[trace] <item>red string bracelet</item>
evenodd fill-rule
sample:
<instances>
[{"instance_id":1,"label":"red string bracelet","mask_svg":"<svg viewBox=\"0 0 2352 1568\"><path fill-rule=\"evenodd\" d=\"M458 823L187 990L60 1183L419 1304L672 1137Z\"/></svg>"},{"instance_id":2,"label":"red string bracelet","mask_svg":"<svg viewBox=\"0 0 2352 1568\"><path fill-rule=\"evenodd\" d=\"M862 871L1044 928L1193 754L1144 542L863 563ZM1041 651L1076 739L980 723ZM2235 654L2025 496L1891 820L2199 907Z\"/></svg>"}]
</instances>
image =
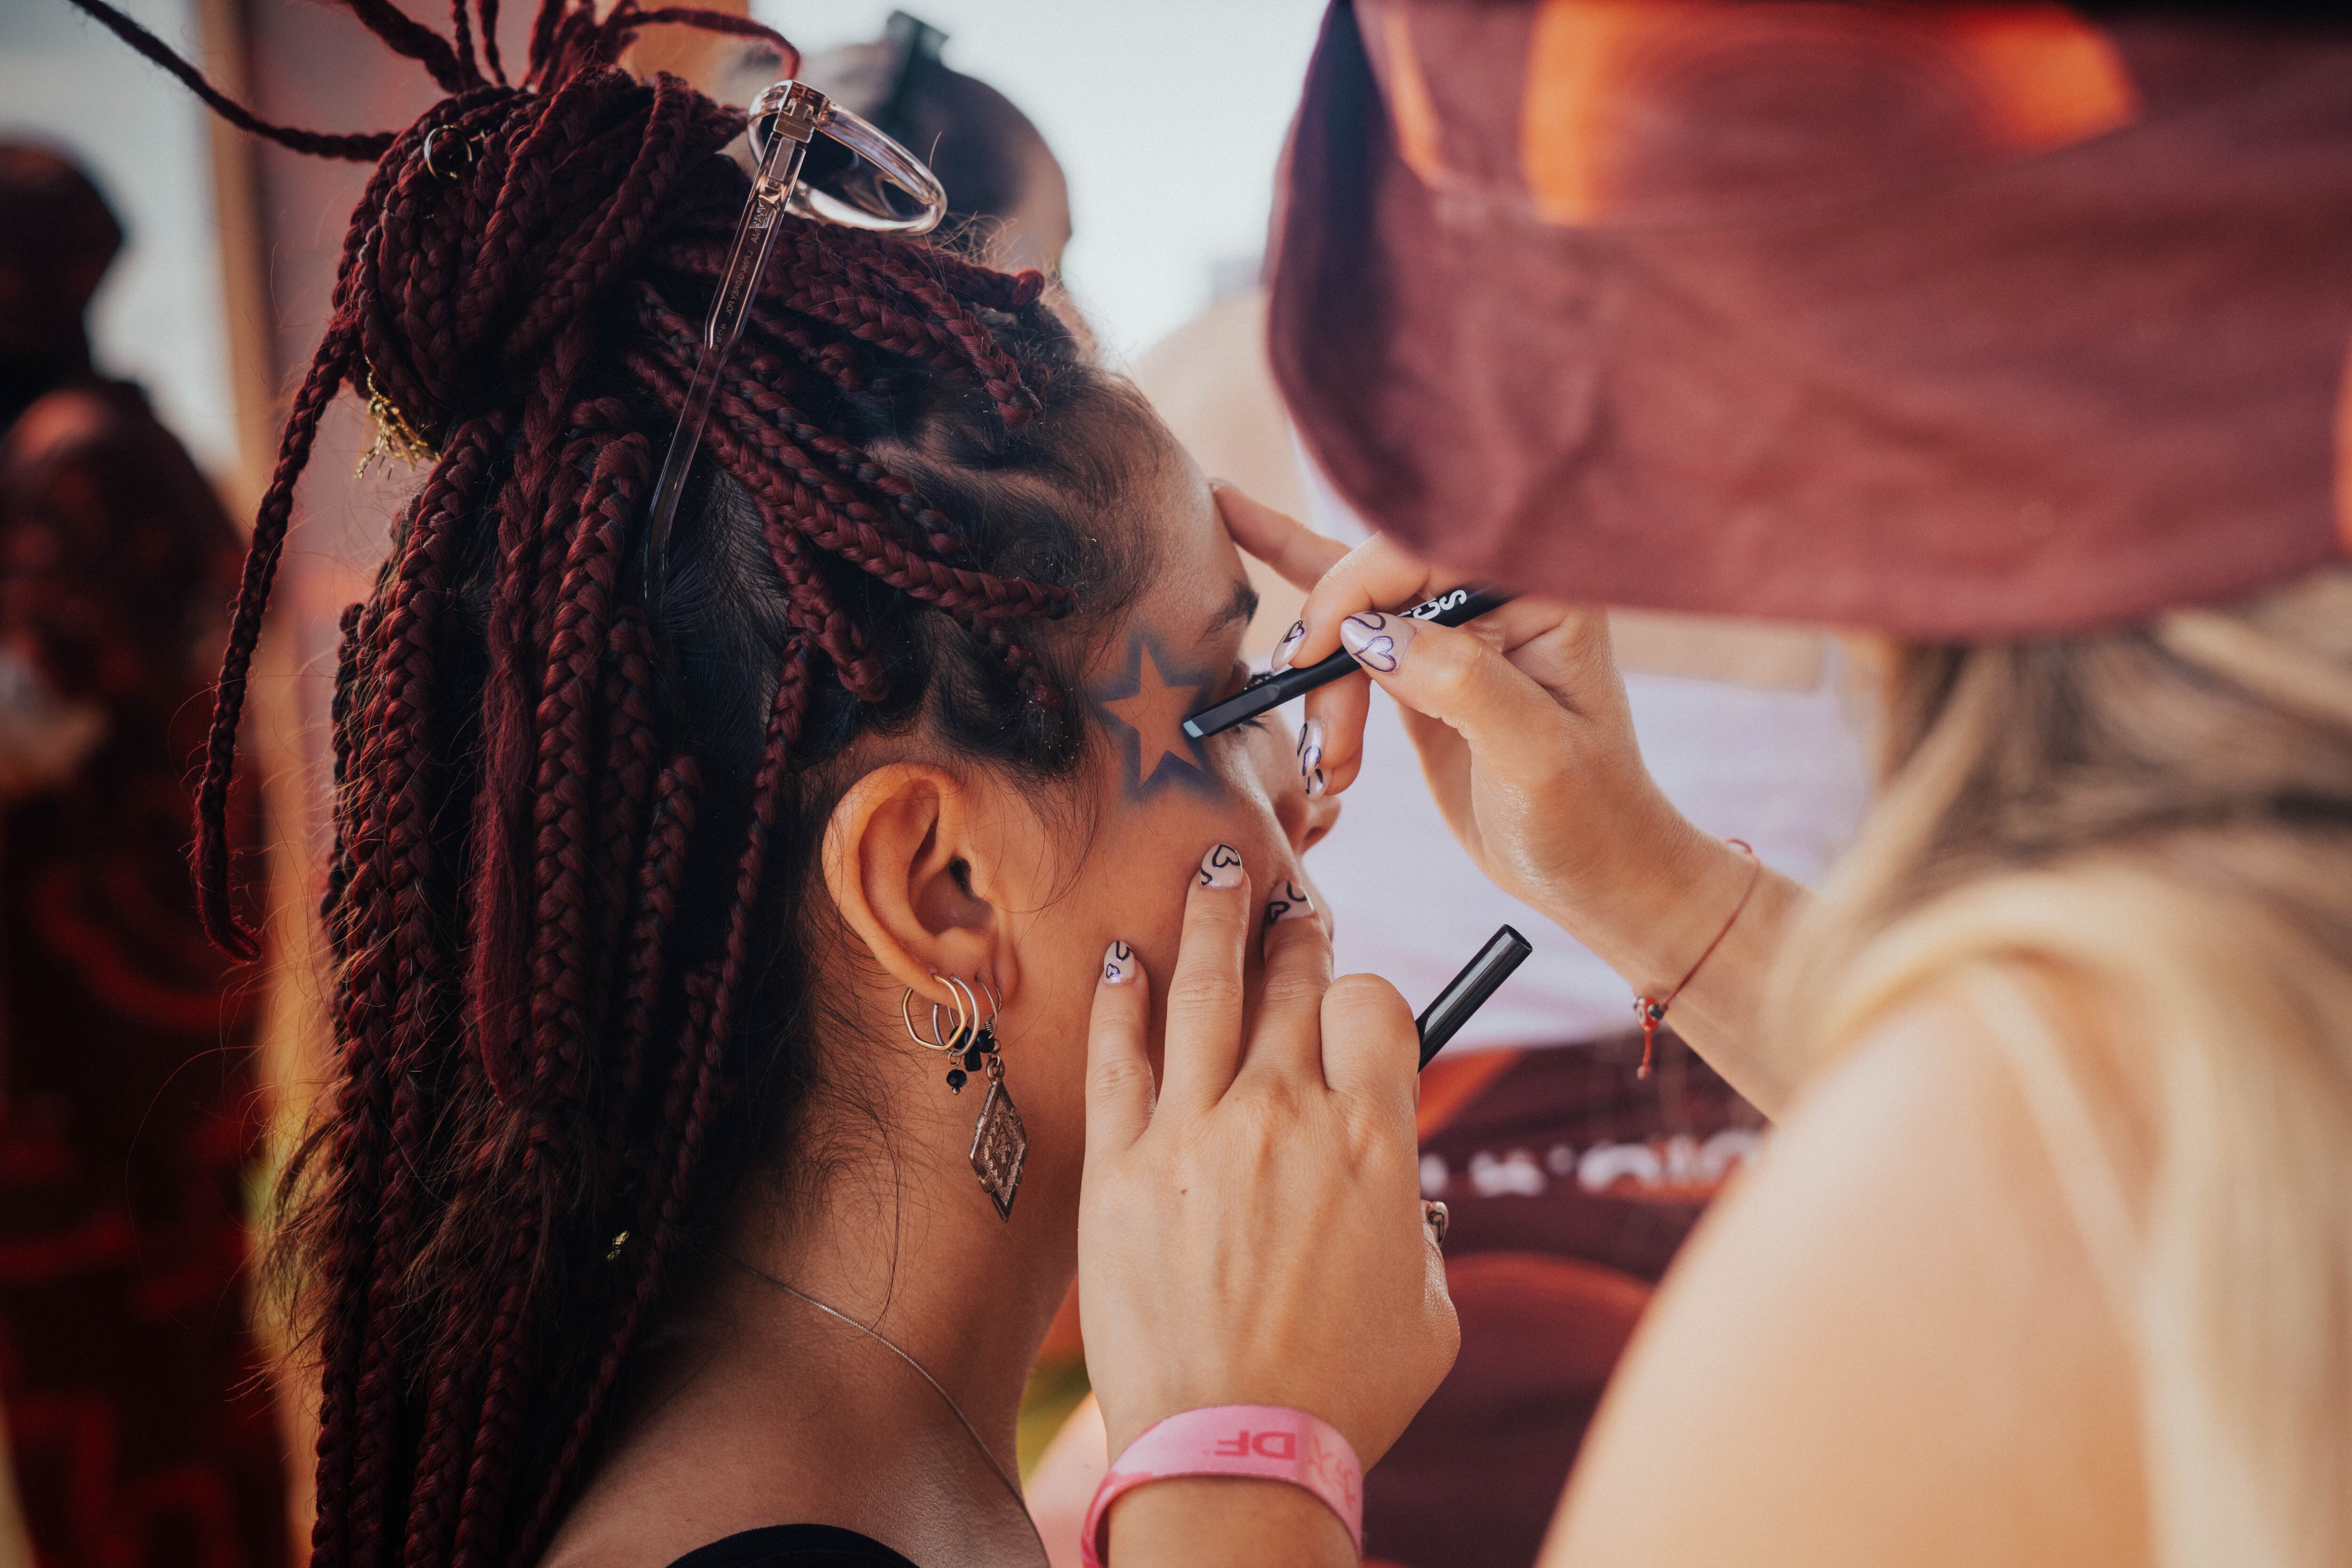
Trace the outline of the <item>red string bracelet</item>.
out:
<instances>
[{"instance_id":1,"label":"red string bracelet","mask_svg":"<svg viewBox=\"0 0 2352 1568\"><path fill-rule=\"evenodd\" d=\"M1643 1037L1643 1053L1637 1077L1645 1079L1653 1074L1655 1034L1670 1006L1723 941L1744 910L1760 878L1761 865L1751 846L1741 839L1730 838L1724 841L1746 854L1751 861L1751 872L1738 901L1713 940L1709 942L1682 978L1663 998L1638 995L1633 1005Z\"/></svg>"}]
</instances>

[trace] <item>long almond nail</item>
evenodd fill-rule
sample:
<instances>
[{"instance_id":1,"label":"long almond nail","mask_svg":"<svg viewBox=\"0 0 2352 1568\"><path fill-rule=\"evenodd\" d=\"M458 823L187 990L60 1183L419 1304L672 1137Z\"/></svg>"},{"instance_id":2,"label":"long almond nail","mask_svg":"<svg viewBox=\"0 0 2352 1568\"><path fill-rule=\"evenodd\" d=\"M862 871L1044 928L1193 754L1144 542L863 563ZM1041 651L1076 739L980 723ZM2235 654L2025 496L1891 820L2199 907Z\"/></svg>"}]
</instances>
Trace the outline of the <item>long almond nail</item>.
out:
<instances>
[{"instance_id":1,"label":"long almond nail","mask_svg":"<svg viewBox=\"0 0 2352 1568\"><path fill-rule=\"evenodd\" d=\"M1121 941L1114 941L1107 950L1104 960L1103 983L1109 985L1129 984L1140 972L1140 965L1128 944Z\"/></svg>"},{"instance_id":2,"label":"long almond nail","mask_svg":"<svg viewBox=\"0 0 2352 1568\"><path fill-rule=\"evenodd\" d=\"M1366 669L1384 674L1393 672L1408 649L1416 627L1412 618L1372 611L1345 616L1339 630L1344 648Z\"/></svg>"},{"instance_id":3,"label":"long almond nail","mask_svg":"<svg viewBox=\"0 0 2352 1568\"><path fill-rule=\"evenodd\" d=\"M1285 879L1266 905L1264 924L1269 929L1277 923L1290 920L1312 917L1316 912L1310 895L1295 881Z\"/></svg>"},{"instance_id":4,"label":"long almond nail","mask_svg":"<svg viewBox=\"0 0 2352 1568\"><path fill-rule=\"evenodd\" d=\"M1279 672L1289 668L1292 658L1300 643L1305 639L1307 630L1304 620L1294 622L1274 651L1269 661L1269 669Z\"/></svg>"},{"instance_id":5,"label":"long almond nail","mask_svg":"<svg viewBox=\"0 0 2352 1568\"><path fill-rule=\"evenodd\" d=\"M1297 747L1297 755L1301 777L1308 776L1319 767L1327 731L1324 722L1318 719L1307 718L1302 723Z\"/></svg>"},{"instance_id":6,"label":"long almond nail","mask_svg":"<svg viewBox=\"0 0 2352 1568\"><path fill-rule=\"evenodd\" d=\"M1203 856L1199 871L1199 884L1205 889L1231 889L1240 886L1244 879L1243 859L1231 846L1218 844Z\"/></svg>"}]
</instances>

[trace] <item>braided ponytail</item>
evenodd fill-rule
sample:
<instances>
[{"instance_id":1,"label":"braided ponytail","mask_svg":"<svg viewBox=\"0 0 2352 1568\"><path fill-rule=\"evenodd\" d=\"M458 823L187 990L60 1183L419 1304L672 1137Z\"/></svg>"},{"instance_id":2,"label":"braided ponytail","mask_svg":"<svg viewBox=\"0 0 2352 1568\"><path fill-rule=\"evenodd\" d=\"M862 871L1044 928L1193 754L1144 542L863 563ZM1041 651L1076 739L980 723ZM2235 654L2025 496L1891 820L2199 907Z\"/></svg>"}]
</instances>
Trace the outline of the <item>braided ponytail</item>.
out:
<instances>
[{"instance_id":1,"label":"braided ponytail","mask_svg":"<svg viewBox=\"0 0 2352 1568\"><path fill-rule=\"evenodd\" d=\"M535 1559L593 1458L650 1324L673 1304L701 1237L814 1079L799 902L816 834L844 780L828 765L861 733L920 726L965 755L1050 779L1072 771L1089 745L1058 617L1116 613L1145 564L1108 544L1142 416L1133 395L1090 367L1032 273L1009 278L919 243L787 218L715 408L654 601L641 570L645 508L746 187L722 150L745 121L668 77L640 85L612 64L637 29L667 22L785 42L739 16L544 0L520 85L505 81L493 0L456 0L446 37L382 0L340 2L448 95L401 132L332 136L264 124L100 0L77 0L238 124L306 152L379 160L346 236L328 327L293 405L234 610L198 800L198 900L216 941L252 952L229 914L224 812L245 685L301 474L325 408L346 387L432 460L367 602L345 615L335 700L335 836L321 906L334 966L335 1089L284 1178L280 1245L320 1369L318 1568L509 1568Z\"/></svg>"}]
</instances>

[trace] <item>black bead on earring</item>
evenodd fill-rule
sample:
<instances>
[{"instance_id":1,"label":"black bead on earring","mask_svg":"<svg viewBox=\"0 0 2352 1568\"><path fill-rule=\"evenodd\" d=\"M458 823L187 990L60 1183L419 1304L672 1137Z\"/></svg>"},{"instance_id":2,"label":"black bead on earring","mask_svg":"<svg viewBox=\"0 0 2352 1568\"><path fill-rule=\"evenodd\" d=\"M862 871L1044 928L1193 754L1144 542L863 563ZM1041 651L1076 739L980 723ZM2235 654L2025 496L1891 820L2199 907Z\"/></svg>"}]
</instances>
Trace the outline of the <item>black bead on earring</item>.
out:
<instances>
[{"instance_id":1,"label":"black bead on earring","mask_svg":"<svg viewBox=\"0 0 2352 1568\"><path fill-rule=\"evenodd\" d=\"M949 1055L951 1064L946 1073L947 1087L958 1094L974 1074L984 1075L989 1088L974 1129L969 1161L1003 1220L1008 1220L1024 1169L1027 1141L1024 1126L1004 1082L1004 1064L992 1026L1002 1004L993 985L983 977L979 984L988 992L991 1005L986 1018L981 1016L976 992L961 978L933 976L949 989L956 1017L953 1030L942 1037L936 1003L932 1008L931 1037L928 1041L915 1029L909 1011L914 992L909 987L902 997L902 1018L909 1037L918 1046Z\"/></svg>"}]
</instances>

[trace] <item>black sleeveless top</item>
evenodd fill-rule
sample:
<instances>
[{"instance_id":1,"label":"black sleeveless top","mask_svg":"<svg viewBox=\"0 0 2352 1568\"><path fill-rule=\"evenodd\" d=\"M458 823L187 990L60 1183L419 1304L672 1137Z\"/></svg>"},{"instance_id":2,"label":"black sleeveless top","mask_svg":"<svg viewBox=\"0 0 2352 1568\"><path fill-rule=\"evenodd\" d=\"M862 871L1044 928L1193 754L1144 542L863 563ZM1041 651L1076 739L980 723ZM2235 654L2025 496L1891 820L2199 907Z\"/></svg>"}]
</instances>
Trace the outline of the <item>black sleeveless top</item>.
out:
<instances>
[{"instance_id":1,"label":"black sleeveless top","mask_svg":"<svg viewBox=\"0 0 2352 1568\"><path fill-rule=\"evenodd\" d=\"M917 1568L908 1559L858 1532L828 1525L798 1524L769 1527L739 1532L696 1549L677 1560L670 1568Z\"/></svg>"}]
</instances>

